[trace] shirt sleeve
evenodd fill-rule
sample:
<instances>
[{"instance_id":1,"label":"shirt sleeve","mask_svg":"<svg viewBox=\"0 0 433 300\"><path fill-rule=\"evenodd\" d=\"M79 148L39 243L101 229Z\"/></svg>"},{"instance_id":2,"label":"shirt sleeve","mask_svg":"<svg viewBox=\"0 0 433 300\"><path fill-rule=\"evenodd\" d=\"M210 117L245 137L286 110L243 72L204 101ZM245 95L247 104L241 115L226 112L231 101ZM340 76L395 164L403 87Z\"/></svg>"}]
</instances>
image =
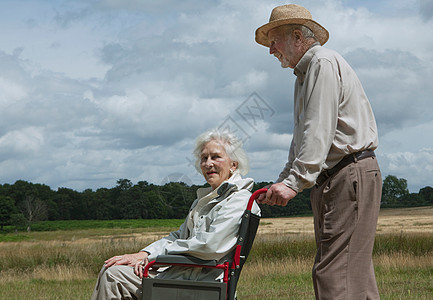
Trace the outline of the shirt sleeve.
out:
<instances>
[{"instance_id":1,"label":"shirt sleeve","mask_svg":"<svg viewBox=\"0 0 433 300\"><path fill-rule=\"evenodd\" d=\"M289 152L288 162L286 164L283 170L279 175L279 177L276 182L278 183L283 181L289 176L291 168L293 163L294 157L294 144L293 140L292 140Z\"/></svg>"},{"instance_id":2,"label":"shirt sleeve","mask_svg":"<svg viewBox=\"0 0 433 300\"><path fill-rule=\"evenodd\" d=\"M338 119L338 108L341 91L340 77L336 66L331 63L328 59L322 58L311 63L303 84L304 96L301 100L303 106L302 115L298 117L301 123L297 132L296 128L293 139L300 145L296 145L297 153L295 153L293 140L288 162L280 177L283 183L298 192L315 185L315 181L322 170L334 138L336 131Z\"/></svg>"}]
</instances>

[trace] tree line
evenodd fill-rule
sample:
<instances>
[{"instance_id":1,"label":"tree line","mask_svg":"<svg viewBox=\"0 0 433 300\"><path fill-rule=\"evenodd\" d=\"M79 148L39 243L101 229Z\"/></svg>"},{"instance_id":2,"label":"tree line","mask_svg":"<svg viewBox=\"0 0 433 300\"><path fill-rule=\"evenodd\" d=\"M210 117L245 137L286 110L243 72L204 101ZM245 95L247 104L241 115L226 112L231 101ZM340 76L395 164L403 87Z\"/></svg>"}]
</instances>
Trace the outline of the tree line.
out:
<instances>
[{"instance_id":1,"label":"tree line","mask_svg":"<svg viewBox=\"0 0 433 300\"><path fill-rule=\"evenodd\" d=\"M31 224L40 220L97 220L120 219L183 219L187 214L190 206L196 197L196 190L207 185L190 185L180 182L171 182L164 185L155 185L142 180L135 184L127 179L119 179L116 186L112 188L100 188L95 191L88 189L80 192L67 188L59 188L55 191L46 185L19 180L12 184L6 184L0 185L0 225L2 230L4 225L12 225L19 229L24 226L31 231ZM390 175L383 180L382 202L380 207L404 207L433 205L433 188L429 186L421 189L418 193L409 193L406 180ZM297 196L284 207L261 205L263 217L278 217L311 214L311 206L309 198L310 190L305 190ZM255 183L254 191L269 184L270 182Z\"/></svg>"}]
</instances>

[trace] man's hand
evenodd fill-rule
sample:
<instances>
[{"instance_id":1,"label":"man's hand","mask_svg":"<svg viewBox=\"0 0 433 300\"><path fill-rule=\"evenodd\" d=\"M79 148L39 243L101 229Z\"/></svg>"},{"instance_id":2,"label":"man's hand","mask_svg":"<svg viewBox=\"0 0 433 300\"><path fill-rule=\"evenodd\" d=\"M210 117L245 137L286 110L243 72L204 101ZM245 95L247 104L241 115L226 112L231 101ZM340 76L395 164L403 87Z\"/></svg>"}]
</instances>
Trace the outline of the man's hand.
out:
<instances>
[{"instance_id":1,"label":"man's hand","mask_svg":"<svg viewBox=\"0 0 433 300\"><path fill-rule=\"evenodd\" d=\"M281 206L286 206L289 201L294 198L297 194L297 192L292 189L288 187L283 183L277 183L270 186L267 186L268 190L266 194L266 196L263 194L258 196L257 201L258 203L271 205L272 206L276 205Z\"/></svg>"}]
</instances>

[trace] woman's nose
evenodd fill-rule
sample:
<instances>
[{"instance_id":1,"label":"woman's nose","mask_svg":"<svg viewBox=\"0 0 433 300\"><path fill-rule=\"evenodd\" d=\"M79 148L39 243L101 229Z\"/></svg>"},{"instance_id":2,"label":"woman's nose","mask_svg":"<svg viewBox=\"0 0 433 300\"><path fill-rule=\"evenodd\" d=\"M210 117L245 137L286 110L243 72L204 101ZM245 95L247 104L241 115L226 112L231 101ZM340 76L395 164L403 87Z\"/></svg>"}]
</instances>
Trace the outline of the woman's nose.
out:
<instances>
[{"instance_id":1,"label":"woman's nose","mask_svg":"<svg viewBox=\"0 0 433 300\"><path fill-rule=\"evenodd\" d=\"M208 158L207 160L206 158L205 165L207 167L212 167L213 166L213 162L212 159Z\"/></svg>"}]
</instances>

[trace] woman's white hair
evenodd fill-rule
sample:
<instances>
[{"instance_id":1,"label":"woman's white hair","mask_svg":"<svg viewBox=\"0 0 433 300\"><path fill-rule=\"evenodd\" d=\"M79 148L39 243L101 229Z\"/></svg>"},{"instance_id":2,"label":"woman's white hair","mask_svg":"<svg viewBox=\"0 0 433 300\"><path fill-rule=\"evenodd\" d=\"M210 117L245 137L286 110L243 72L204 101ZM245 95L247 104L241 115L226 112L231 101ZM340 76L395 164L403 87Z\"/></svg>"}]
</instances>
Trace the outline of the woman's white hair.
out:
<instances>
[{"instance_id":1,"label":"woman's white hair","mask_svg":"<svg viewBox=\"0 0 433 300\"><path fill-rule=\"evenodd\" d=\"M232 133L228 130L222 130L214 129L206 132L200 135L196 140L196 144L195 148L193 152L195 159L195 167L199 173L202 173L200 167L201 157L201 153L205 145L212 140L216 140L221 142L224 147L226 152L231 160L238 163L237 170L236 168L235 173L239 173L242 175L246 175L249 171L249 164L248 159L246 153L243 149L242 142Z\"/></svg>"}]
</instances>

